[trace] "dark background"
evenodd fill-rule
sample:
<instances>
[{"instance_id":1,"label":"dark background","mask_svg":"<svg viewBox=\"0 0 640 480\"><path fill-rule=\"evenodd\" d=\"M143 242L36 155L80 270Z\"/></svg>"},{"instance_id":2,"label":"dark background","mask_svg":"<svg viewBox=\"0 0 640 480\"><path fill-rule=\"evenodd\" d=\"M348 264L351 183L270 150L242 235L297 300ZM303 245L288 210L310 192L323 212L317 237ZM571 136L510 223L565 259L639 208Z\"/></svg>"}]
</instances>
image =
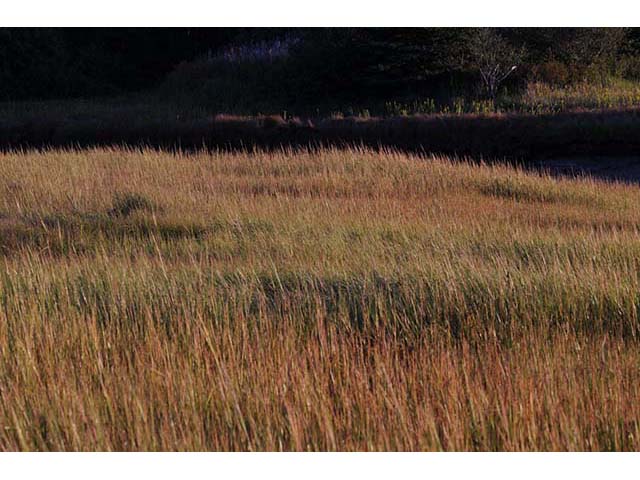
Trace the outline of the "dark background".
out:
<instances>
[{"instance_id":1,"label":"dark background","mask_svg":"<svg viewBox=\"0 0 640 480\"><path fill-rule=\"evenodd\" d=\"M228 84L217 83L215 88L228 90L239 85L244 89L239 94L269 95L276 98L291 96L294 91L298 101L334 97L384 96L389 91L411 92L442 89L468 91L474 88L476 74L468 47L474 29L458 28L331 28L325 29L289 28L0 28L0 100L31 100L99 97L154 89L167 83L167 76L182 79L173 90L190 91L189 78L202 83L212 77L229 78ZM516 48L526 52L522 66L507 85L513 88L535 77L551 83L567 83L586 80L597 81L613 76L636 79L640 74L638 54L640 46L640 29L568 28L505 28L499 34ZM196 68L198 60L235 46L256 44L291 37L299 39L286 60L276 59L266 65L251 61L231 66L223 62L209 61L206 68Z\"/></svg>"}]
</instances>

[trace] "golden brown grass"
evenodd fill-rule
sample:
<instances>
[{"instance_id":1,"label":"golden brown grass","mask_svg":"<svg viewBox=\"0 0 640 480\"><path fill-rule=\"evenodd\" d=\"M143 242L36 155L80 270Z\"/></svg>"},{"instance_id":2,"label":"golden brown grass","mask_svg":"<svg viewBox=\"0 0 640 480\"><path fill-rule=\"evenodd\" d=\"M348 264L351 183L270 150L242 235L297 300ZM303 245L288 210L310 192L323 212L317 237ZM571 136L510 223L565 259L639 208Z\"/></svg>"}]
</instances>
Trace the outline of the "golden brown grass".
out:
<instances>
[{"instance_id":1,"label":"golden brown grass","mask_svg":"<svg viewBox=\"0 0 640 480\"><path fill-rule=\"evenodd\" d=\"M637 450L640 446L640 346L638 342L640 192L635 188L584 180L559 180L502 167L357 150L308 153L171 154L149 151L101 149L0 155L0 450Z\"/></svg>"}]
</instances>

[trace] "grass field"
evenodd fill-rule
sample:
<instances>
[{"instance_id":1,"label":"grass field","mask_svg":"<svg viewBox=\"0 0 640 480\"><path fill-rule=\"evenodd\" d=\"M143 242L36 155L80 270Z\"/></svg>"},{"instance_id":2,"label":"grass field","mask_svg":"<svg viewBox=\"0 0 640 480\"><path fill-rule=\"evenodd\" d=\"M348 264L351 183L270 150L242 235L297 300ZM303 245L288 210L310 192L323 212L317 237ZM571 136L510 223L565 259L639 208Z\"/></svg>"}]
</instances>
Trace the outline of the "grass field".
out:
<instances>
[{"instance_id":1,"label":"grass field","mask_svg":"<svg viewBox=\"0 0 640 480\"><path fill-rule=\"evenodd\" d=\"M640 191L635 187L601 183L589 179L561 180L504 167L360 150L329 150L310 152L175 154L115 149L0 154L0 450L640 450L640 208Z\"/></svg>"}]
</instances>

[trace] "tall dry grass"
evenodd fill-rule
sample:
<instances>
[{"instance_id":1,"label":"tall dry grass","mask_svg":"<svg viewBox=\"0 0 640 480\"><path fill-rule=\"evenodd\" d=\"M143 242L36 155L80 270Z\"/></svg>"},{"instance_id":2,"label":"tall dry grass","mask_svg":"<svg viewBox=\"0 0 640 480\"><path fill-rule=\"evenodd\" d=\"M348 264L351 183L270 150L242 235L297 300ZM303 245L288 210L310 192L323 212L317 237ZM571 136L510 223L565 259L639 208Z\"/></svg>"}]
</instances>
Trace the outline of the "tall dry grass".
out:
<instances>
[{"instance_id":1,"label":"tall dry grass","mask_svg":"<svg viewBox=\"0 0 640 480\"><path fill-rule=\"evenodd\" d=\"M7 153L0 155L0 450L637 450L640 445L640 347L638 343L640 193L637 188L588 180L560 180L508 168L361 150L308 152L171 154L147 150L99 149L92 150Z\"/></svg>"}]
</instances>

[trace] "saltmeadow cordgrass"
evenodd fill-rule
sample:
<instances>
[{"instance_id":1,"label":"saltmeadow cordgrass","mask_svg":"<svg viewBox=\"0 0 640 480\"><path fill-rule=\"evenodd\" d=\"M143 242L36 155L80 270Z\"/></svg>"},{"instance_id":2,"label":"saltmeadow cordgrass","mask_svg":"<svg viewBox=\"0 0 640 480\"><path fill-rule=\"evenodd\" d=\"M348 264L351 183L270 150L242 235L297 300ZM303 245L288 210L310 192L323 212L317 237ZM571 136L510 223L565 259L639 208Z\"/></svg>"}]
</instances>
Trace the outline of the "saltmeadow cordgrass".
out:
<instances>
[{"instance_id":1,"label":"saltmeadow cordgrass","mask_svg":"<svg viewBox=\"0 0 640 480\"><path fill-rule=\"evenodd\" d=\"M582 179L559 179L500 166L361 149L341 150L186 154L108 148L1 154L0 159L0 450L638 450L640 446L640 365L639 324L640 192L634 187Z\"/></svg>"}]
</instances>

